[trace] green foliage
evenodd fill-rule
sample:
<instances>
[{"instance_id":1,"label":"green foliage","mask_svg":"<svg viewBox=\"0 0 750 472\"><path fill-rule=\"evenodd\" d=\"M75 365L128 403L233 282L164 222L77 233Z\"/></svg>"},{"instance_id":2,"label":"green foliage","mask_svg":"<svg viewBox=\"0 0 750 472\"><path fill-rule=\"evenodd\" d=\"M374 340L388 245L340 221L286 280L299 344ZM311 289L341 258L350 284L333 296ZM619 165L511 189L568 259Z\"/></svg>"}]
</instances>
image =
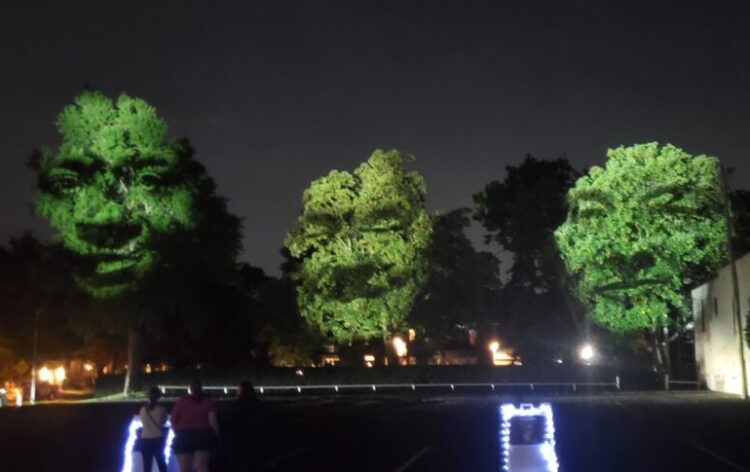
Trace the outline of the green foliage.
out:
<instances>
[{"instance_id":1,"label":"green foliage","mask_svg":"<svg viewBox=\"0 0 750 472\"><path fill-rule=\"evenodd\" d=\"M301 260L295 276L299 282L297 296L302 316L325 335L341 342L385 336L393 330L401 327L423 283L427 267L427 253L432 227L430 218L423 208L425 184L419 173L403 171L404 157L400 152L377 150L352 173L335 171L313 182L303 195L303 210L294 228L286 235L285 244L292 256Z\"/></svg>"},{"instance_id":2,"label":"green foliage","mask_svg":"<svg viewBox=\"0 0 750 472\"><path fill-rule=\"evenodd\" d=\"M165 123L145 101L122 95L114 102L98 92L86 92L76 98L73 104L64 108L56 122L63 141L56 152L43 151L32 158L32 166L38 173L38 192L35 204L37 213L47 219L58 232L62 246L80 256L77 281L87 291L97 298L111 298L137 286L140 279L153 268L158 256L153 247L157 240L167 234L194 226L193 202L198 182L191 178L196 176L188 170L192 164L189 150L179 143L167 141Z\"/></svg>"},{"instance_id":3,"label":"green foliage","mask_svg":"<svg viewBox=\"0 0 750 472\"><path fill-rule=\"evenodd\" d=\"M576 277L581 298L593 306L594 319L617 332L668 325L670 310L685 313L684 289L714 271L724 260L722 249L726 237L721 209L722 200L717 178L718 163L715 158L703 155L693 157L675 146L650 143L609 150L606 167L592 167L587 175L580 178L568 195L569 211L567 219L555 234L568 271Z\"/></svg>"}]
</instances>

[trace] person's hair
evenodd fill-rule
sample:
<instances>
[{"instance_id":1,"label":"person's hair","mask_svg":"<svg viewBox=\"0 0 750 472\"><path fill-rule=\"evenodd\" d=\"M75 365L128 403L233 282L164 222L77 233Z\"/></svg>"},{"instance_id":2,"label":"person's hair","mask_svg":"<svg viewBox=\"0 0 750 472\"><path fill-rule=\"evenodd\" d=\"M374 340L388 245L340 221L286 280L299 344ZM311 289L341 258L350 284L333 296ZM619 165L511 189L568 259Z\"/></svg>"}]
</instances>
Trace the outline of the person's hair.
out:
<instances>
[{"instance_id":1,"label":"person's hair","mask_svg":"<svg viewBox=\"0 0 750 472\"><path fill-rule=\"evenodd\" d=\"M157 387L154 386L149 390L148 395L148 399L147 408L149 411L154 409L157 405L159 399L162 395L161 390Z\"/></svg>"},{"instance_id":2,"label":"person's hair","mask_svg":"<svg viewBox=\"0 0 750 472\"><path fill-rule=\"evenodd\" d=\"M202 383L197 379L192 381L190 388L190 392L193 397L194 398L199 401L203 399L204 393L202 387Z\"/></svg>"}]
</instances>

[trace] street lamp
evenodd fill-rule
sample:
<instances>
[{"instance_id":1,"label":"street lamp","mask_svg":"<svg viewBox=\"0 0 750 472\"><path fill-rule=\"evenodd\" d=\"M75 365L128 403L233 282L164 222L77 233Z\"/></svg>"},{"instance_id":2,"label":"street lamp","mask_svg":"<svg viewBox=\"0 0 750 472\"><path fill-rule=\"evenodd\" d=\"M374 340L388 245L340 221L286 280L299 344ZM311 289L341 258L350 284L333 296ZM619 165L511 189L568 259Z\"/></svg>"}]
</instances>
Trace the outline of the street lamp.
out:
<instances>
[{"instance_id":1,"label":"street lamp","mask_svg":"<svg viewBox=\"0 0 750 472\"><path fill-rule=\"evenodd\" d=\"M590 363L595 355L595 353L592 345L587 343L583 345L580 349L579 354L581 359L586 363Z\"/></svg>"}]
</instances>

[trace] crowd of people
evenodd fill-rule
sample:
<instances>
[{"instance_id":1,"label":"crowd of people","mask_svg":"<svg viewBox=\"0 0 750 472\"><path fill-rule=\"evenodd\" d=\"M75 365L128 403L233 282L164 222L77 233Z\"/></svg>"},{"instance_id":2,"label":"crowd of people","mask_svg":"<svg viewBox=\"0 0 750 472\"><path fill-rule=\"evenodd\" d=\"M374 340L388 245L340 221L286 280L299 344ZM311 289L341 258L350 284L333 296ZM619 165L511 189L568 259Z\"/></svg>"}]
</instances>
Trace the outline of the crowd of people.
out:
<instances>
[{"instance_id":1,"label":"crowd of people","mask_svg":"<svg viewBox=\"0 0 750 472\"><path fill-rule=\"evenodd\" d=\"M162 391L155 387L149 391L148 402L141 407L138 414L142 426L136 445L136 450L140 452L143 460L143 470L151 472L155 460L159 472L167 472L167 465L164 453L166 440L168 433L167 421L170 421L174 436L172 451L177 458L180 472L208 472L212 453L218 452L224 470L243 472L255 470L254 444L257 421L258 401L252 384L247 380L240 383L237 397L221 423L214 404L205 394L200 380L195 380L191 383L189 393L180 398L172 408L171 414L160 401Z\"/></svg>"}]
</instances>

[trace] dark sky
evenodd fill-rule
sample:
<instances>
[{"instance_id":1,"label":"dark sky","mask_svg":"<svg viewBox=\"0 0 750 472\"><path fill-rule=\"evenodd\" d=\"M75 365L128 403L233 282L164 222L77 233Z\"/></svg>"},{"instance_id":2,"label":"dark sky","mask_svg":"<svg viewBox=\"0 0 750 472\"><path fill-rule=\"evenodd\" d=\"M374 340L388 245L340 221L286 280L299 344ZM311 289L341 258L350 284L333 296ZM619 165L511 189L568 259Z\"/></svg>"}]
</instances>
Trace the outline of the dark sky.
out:
<instances>
[{"instance_id":1,"label":"dark sky","mask_svg":"<svg viewBox=\"0 0 750 472\"><path fill-rule=\"evenodd\" d=\"M0 202L0 242L27 229L46 237L52 233L29 211L34 176L23 166L31 148L59 143L52 121L87 82L111 95L124 91L150 101L169 124L172 135L189 137L235 213L244 219L244 259L276 274L283 237L299 212L301 193L311 181L335 168L352 169L376 148L399 148L416 156L415 168L427 178L429 210L447 210L471 204L471 195L491 180L503 178L505 165L518 163L526 153L552 159L564 152L577 167L603 163L607 147L655 140L673 143L692 153L711 153L738 169L732 185L750 188L750 166L745 160L750 148L750 2L709 0L704 2L664 1L591 2L541 1L279 1L231 3L183 0L139 2L15 2L23 7L0 6Z\"/></svg>"}]
</instances>

